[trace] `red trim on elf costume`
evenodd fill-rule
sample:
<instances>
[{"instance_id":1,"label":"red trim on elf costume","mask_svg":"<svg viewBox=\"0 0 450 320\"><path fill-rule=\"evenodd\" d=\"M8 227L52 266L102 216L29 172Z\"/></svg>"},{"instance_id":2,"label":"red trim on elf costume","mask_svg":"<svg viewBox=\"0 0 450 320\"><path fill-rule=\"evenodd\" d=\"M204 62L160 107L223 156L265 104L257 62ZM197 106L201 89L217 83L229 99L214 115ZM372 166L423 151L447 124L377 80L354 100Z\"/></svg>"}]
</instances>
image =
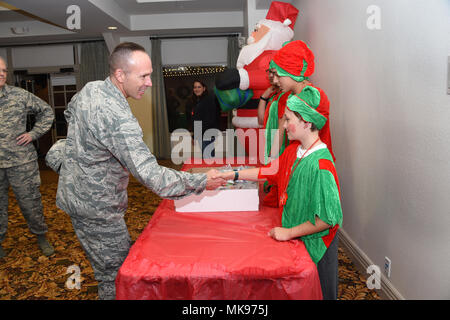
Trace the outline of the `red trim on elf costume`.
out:
<instances>
[{"instance_id":1,"label":"red trim on elf costume","mask_svg":"<svg viewBox=\"0 0 450 320\"><path fill-rule=\"evenodd\" d=\"M333 176L335 180L336 184L338 188L339 196L340 194L340 187L336 170L334 165L330 160L324 159L320 159L319 162L319 169L326 170L327 170L332 173Z\"/></svg>"},{"instance_id":2,"label":"red trim on elf costume","mask_svg":"<svg viewBox=\"0 0 450 320\"><path fill-rule=\"evenodd\" d=\"M326 117L327 121L325 124L319 132L319 136L320 136L322 142L324 142L327 146L332 156L334 161L337 161L333 152L331 136L330 129L330 121L329 117L330 111L329 113L330 103L328 97L322 89L313 85L310 85L315 88L319 91L320 95L320 102L316 110L318 112L324 116Z\"/></svg>"},{"instance_id":3,"label":"red trim on elf costume","mask_svg":"<svg viewBox=\"0 0 450 320\"><path fill-rule=\"evenodd\" d=\"M320 159L319 162L319 169L329 171L333 176L335 180L338 190L340 196L340 187L338 179L336 170L334 165L330 160L324 159ZM339 225L338 224L333 227L329 229L329 234L325 236L321 237L326 247L328 248L334 238L339 227Z\"/></svg>"},{"instance_id":4,"label":"red trim on elf costume","mask_svg":"<svg viewBox=\"0 0 450 320\"><path fill-rule=\"evenodd\" d=\"M333 240L336 234L339 227L339 226L337 223L335 226L329 229L329 234L325 236L322 237L322 239L326 247L328 248Z\"/></svg>"},{"instance_id":5,"label":"red trim on elf costume","mask_svg":"<svg viewBox=\"0 0 450 320\"><path fill-rule=\"evenodd\" d=\"M280 157L274 160L270 163L260 168L258 176L258 179L267 179L270 184L277 185L277 196L276 201L279 208L279 213L282 217L283 206L279 207L278 205L278 201L280 197L280 190L284 190L289 182L288 170L284 172L279 171L269 175L265 175L261 172L264 168L268 168L272 166L279 170L288 168L291 169L297 157L296 155L299 144L300 145L299 141L291 141L290 145L288 146L280 156Z\"/></svg>"}]
</instances>

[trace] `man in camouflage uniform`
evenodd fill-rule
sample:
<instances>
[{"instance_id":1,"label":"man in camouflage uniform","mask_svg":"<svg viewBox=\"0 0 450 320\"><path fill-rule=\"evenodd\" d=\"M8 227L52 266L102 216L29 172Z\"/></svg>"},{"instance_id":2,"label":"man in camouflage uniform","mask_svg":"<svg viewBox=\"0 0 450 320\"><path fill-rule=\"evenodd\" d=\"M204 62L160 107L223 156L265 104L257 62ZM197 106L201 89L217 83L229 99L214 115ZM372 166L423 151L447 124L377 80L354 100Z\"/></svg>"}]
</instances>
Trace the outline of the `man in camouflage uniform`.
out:
<instances>
[{"instance_id":1,"label":"man in camouflage uniform","mask_svg":"<svg viewBox=\"0 0 450 320\"><path fill-rule=\"evenodd\" d=\"M218 171L212 170L206 174L191 174L170 169L158 165L157 161L142 139L143 133L127 102L128 97L140 99L151 82L152 67L150 58L142 47L133 43L123 43L114 50L110 57L110 75L106 80L89 82L71 101L65 113L68 124L68 135L64 145L60 143L48 153L47 160L57 170L60 166L56 205L70 215L75 232L93 268L95 277L98 282L98 299L115 299L115 279L118 271L128 253L131 243L124 217L127 207L127 189L130 173L145 186L163 198L175 199L191 194L201 193L205 188L213 189L225 183L225 180L213 178ZM61 165L54 161L60 151L64 149Z\"/></svg>"},{"instance_id":2,"label":"man in camouflage uniform","mask_svg":"<svg viewBox=\"0 0 450 320\"><path fill-rule=\"evenodd\" d=\"M54 250L47 240L45 235L48 229L44 219L40 190L40 177L37 159L37 152L31 142L39 138L50 129L54 119L54 114L52 109L47 103L24 89L6 85L7 71L5 60L0 57L0 258L6 255L1 245L7 231L8 219L8 189L10 184L14 192L20 208L31 232L37 235L39 246L46 256L52 255ZM31 132L26 132L27 113L34 113L36 117L36 122Z\"/></svg>"}]
</instances>

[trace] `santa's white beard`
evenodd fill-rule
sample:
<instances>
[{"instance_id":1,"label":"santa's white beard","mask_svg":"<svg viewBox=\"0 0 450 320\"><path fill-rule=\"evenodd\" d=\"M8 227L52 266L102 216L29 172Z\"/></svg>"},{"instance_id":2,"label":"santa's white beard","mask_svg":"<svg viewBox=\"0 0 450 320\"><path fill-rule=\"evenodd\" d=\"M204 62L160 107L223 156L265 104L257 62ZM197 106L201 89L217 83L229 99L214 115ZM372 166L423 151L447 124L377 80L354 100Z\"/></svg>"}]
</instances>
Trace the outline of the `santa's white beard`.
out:
<instances>
[{"instance_id":1,"label":"santa's white beard","mask_svg":"<svg viewBox=\"0 0 450 320\"><path fill-rule=\"evenodd\" d=\"M236 67L239 69L244 67L244 66L249 64L263 52L267 50L272 50L269 45L270 42L271 32L269 32L264 36L259 41L255 42L253 37L248 37L247 43L252 42L242 48L239 54L237 61Z\"/></svg>"},{"instance_id":2,"label":"santa's white beard","mask_svg":"<svg viewBox=\"0 0 450 320\"><path fill-rule=\"evenodd\" d=\"M269 27L269 31L259 41L255 42L255 40L251 35L247 40L248 45L244 46L241 50L237 62L237 68L240 69L249 64L261 54L265 51L270 50L279 50L286 41L289 41L293 38L294 34L293 30L288 26L278 21L266 20L262 20L258 23Z\"/></svg>"}]
</instances>

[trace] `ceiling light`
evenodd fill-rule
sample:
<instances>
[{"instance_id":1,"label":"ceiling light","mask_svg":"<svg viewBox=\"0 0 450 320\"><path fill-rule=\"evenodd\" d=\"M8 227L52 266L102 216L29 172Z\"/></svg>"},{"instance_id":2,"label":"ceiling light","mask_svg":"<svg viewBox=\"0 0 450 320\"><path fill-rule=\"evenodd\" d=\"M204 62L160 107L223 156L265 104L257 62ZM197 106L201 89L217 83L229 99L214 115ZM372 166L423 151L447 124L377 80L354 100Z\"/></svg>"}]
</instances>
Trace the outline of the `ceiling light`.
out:
<instances>
[{"instance_id":1,"label":"ceiling light","mask_svg":"<svg viewBox=\"0 0 450 320\"><path fill-rule=\"evenodd\" d=\"M137 3L147 3L164 2L174 2L174 0L136 0ZM194 1L192 0L175 0L175 2L182 1Z\"/></svg>"},{"instance_id":2,"label":"ceiling light","mask_svg":"<svg viewBox=\"0 0 450 320\"><path fill-rule=\"evenodd\" d=\"M109 26L108 29L111 30L117 30L117 27L113 26Z\"/></svg>"},{"instance_id":3,"label":"ceiling light","mask_svg":"<svg viewBox=\"0 0 450 320\"><path fill-rule=\"evenodd\" d=\"M19 35L29 33L29 27L14 27L10 28L13 34Z\"/></svg>"}]
</instances>

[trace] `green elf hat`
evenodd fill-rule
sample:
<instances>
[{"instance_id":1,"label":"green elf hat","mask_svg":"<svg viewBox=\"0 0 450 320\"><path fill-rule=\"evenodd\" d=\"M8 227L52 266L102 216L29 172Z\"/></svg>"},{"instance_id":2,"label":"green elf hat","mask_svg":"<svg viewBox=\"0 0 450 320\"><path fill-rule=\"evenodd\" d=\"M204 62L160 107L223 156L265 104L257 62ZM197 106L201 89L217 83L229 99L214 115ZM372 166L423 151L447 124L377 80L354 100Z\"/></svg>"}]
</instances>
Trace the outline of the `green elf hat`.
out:
<instances>
[{"instance_id":1,"label":"green elf hat","mask_svg":"<svg viewBox=\"0 0 450 320\"><path fill-rule=\"evenodd\" d=\"M314 123L319 130L323 128L327 120L325 116L319 113L317 109L320 103L321 98L320 93L316 88L309 86L305 86L299 94L290 96L287 101L287 106L289 110L298 112L300 114L304 121Z\"/></svg>"},{"instance_id":2,"label":"green elf hat","mask_svg":"<svg viewBox=\"0 0 450 320\"><path fill-rule=\"evenodd\" d=\"M270 63L270 68L274 68L277 70L278 76L288 76L299 83L314 73L314 54L305 42L299 40L295 40L284 44L284 45L274 56Z\"/></svg>"}]
</instances>

